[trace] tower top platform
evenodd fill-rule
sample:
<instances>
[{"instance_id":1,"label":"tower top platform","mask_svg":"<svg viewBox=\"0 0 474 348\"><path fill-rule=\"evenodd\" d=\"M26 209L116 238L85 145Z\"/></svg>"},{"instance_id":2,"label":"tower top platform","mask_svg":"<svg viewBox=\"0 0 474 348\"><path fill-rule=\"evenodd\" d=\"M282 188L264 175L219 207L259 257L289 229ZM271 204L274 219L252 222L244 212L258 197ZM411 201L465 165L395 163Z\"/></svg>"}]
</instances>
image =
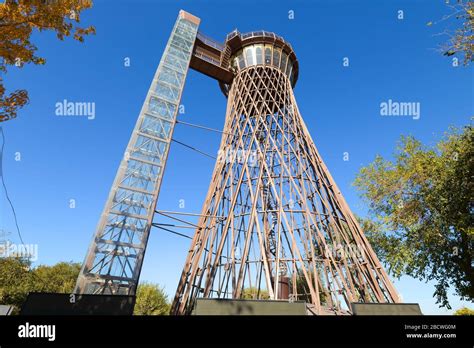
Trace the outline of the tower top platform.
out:
<instances>
[{"instance_id":1,"label":"tower top platform","mask_svg":"<svg viewBox=\"0 0 474 348\"><path fill-rule=\"evenodd\" d=\"M231 57L235 57L239 55L242 50L249 46L259 47L259 45L264 45L266 52L263 52L264 59L260 62L257 56L254 57L253 64L247 63L247 57L250 53L245 55L245 65L273 65L284 71L290 79L293 87L298 79L299 67L298 60L291 44L282 37L272 32L262 31L264 30L241 33L236 29L227 35L224 45L225 48L229 47ZM231 59L230 65L239 71L239 62L236 64ZM266 53L271 54L270 61L268 55L265 57ZM269 50L266 49L274 46Z\"/></svg>"}]
</instances>

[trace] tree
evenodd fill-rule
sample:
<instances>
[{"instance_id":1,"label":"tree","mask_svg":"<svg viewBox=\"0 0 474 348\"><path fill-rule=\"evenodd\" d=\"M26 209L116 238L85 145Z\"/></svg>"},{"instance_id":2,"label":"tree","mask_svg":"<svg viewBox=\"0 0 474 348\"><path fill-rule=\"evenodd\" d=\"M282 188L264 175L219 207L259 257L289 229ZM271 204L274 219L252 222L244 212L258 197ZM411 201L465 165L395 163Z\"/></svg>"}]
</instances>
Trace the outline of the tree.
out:
<instances>
[{"instance_id":1,"label":"tree","mask_svg":"<svg viewBox=\"0 0 474 348\"><path fill-rule=\"evenodd\" d=\"M81 263L76 263L60 262L52 266L39 266L34 269L35 283L35 287L36 291L62 293L72 293L81 268Z\"/></svg>"},{"instance_id":2,"label":"tree","mask_svg":"<svg viewBox=\"0 0 474 348\"><path fill-rule=\"evenodd\" d=\"M7 305L12 305L15 307L14 314L18 313L29 292L71 293L74 291L74 287L82 264L69 262L60 262L52 266L41 265L32 269L29 261L21 258L7 257L9 258L0 258L0 304ZM170 308L167 297L162 288L157 285L149 283L143 283L138 286L134 314L139 315L168 315Z\"/></svg>"},{"instance_id":3,"label":"tree","mask_svg":"<svg viewBox=\"0 0 474 348\"><path fill-rule=\"evenodd\" d=\"M155 284L145 282L138 285L136 296L136 301L134 309L134 315L168 315L170 310L170 305L167 296L162 288L156 284Z\"/></svg>"},{"instance_id":4,"label":"tree","mask_svg":"<svg viewBox=\"0 0 474 348\"><path fill-rule=\"evenodd\" d=\"M473 262L474 244L473 211L474 185L472 179L474 172L474 136L472 127L468 126L461 130L452 127L435 147L424 146L413 137L402 137L400 145L396 149L393 162L377 156L374 162L360 170L354 183L362 196L369 204L369 219L362 220L362 225L379 258L388 266L388 271L398 278L404 274L423 280L436 282L434 295L440 305L450 308L447 296L448 289L452 286L461 299L474 300L474 277Z\"/></svg>"},{"instance_id":5,"label":"tree","mask_svg":"<svg viewBox=\"0 0 474 348\"><path fill-rule=\"evenodd\" d=\"M7 257L9 258L0 258L0 304L7 305L12 305L16 307L14 313L16 313L23 303L32 285L32 281L28 262L19 258Z\"/></svg>"},{"instance_id":6,"label":"tree","mask_svg":"<svg viewBox=\"0 0 474 348\"><path fill-rule=\"evenodd\" d=\"M94 27L81 28L75 25L80 22L80 15L83 10L92 7L92 0L67 0L55 1L33 0L6 0L0 7L0 73L7 73L7 65L13 65L20 68L25 64L31 63L40 65L45 63L45 59L35 55L38 48L29 40L34 30L43 31L50 30L56 33L57 37L61 40L72 35L74 39L83 42L84 36L95 33ZM15 118L19 109L28 103L28 94L26 90L17 90L6 96L6 89L3 84L3 80L0 76L0 122Z\"/></svg>"},{"instance_id":7,"label":"tree","mask_svg":"<svg viewBox=\"0 0 474 348\"><path fill-rule=\"evenodd\" d=\"M441 48L442 53L446 56L452 56L457 54L463 57L463 64L466 66L474 60L473 52L474 50L474 1L454 0L454 4L450 4L448 0L447 3L451 10L450 14L444 16L439 22L446 21L451 18L455 18L462 21L461 26L454 31L445 30L442 34L448 35L449 39ZM426 23L430 26L437 23L430 22Z\"/></svg>"},{"instance_id":8,"label":"tree","mask_svg":"<svg viewBox=\"0 0 474 348\"><path fill-rule=\"evenodd\" d=\"M306 302L311 303L311 295L307 280L305 276L303 270L299 269L296 275L296 289L297 295L296 300L302 300ZM319 297L320 303L324 305L326 304L328 293L322 292L320 288ZM321 268L321 264L317 264L317 272L319 271L322 275L323 270ZM289 287L290 285L290 293L293 286L293 281L290 277ZM309 275L311 279L314 279L314 272L310 270ZM318 276L318 274L315 275Z\"/></svg>"},{"instance_id":9,"label":"tree","mask_svg":"<svg viewBox=\"0 0 474 348\"><path fill-rule=\"evenodd\" d=\"M14 313L17 313L26 299L29 292L42 292L71 293L73 289L80 270L80 264L69 262L61 262L53 266L42 266L32 269L29 261L24 259L9 257L0 259L0 304L13 305L16 309Z\"/></svg>"},{"instance_id":10,"label":"tree","mask_svg":"<svg viewBox=\"0 0 474 348\"><path fill-rule=\"evenodd\" d=\"M466 307L463 307L457 310L452 314L457 315L467 315L469 316L474 315L474 310L470 309Z\"/></svg>"},{"instance_id":11,"label":"tree","mask_svg":"<svg viewBox=\"0 0 474 348\"><path fill-rule=\"evenodd\" d=\"M251 287L243 289L241 296L242 299L257 299L266 300L270 298L268 291L263 289L259 289L255 287Z\"/></svg>"}]
</instances>

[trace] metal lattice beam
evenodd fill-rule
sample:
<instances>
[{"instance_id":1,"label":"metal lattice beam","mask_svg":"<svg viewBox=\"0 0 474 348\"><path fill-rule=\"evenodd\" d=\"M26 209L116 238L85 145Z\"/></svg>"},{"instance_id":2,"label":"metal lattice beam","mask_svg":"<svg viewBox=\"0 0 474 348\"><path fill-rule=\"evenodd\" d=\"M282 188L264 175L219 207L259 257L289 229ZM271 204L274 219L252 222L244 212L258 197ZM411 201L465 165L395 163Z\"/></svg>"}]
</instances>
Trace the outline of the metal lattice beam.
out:
<instances>
[{"instance_id":1,"label":"metal lattice beam","mask_svg":"<svg viewBox=\"0 0 474 348\"><path fill-rule=\"evenodd\" d=\"M175 24L151 85L117 173L84 263L77 281L75 292L93 294L121 294L134 295L137 286L167 158L186 77L192 54L200 20L182 10Z\"/></svg>"},{"instance_id":2,"label":"metal lattice beam","mask_svg":"<svg viewBox=\"0 0 474 348\"><path fill-rule=\"evenodd\" d=\"M221 156L217 160L208 192L183 270L172 307L173 314L189 314L197 298L242 298L246 289L253 288L252 296L257 299L268 295L272 300L284 299L305 300L315 314L349 314L351 302L398 302L399 298L395 290L319 154L299 113L288 74L271 64L252 64L251 53L247 55L247 66L241 66L230 87L225 124L220 149ZM229 153L238 155L228 158Z\"/></svg>"},{"instance_id":3,"label":"metal lattice beam","mask_svg":"<svg viewBox=\"0 0 474 348\"><path fill-rule=\"evenodd\" d=\"M197 298L239 298L246 297L307 301L309 311L316 314L349 314L352 302L369 302L386 303L399 302L399 297L320 156L299 112L293 93L299 70L296 56L290 44L275 34L263 31L244 34L234 31L227 36L226 44L222 45L198 33L199 19L181 10L160 62L115 179L76 285L76 293L111 294L135 294L151 227L167 228L153 222L153 217L187 72L190 67L218 80L221 89L228 98L226 117L219 153L207 195L196 228L172 306L173 314L190 314Z\"/></svg>"}]
</instances>

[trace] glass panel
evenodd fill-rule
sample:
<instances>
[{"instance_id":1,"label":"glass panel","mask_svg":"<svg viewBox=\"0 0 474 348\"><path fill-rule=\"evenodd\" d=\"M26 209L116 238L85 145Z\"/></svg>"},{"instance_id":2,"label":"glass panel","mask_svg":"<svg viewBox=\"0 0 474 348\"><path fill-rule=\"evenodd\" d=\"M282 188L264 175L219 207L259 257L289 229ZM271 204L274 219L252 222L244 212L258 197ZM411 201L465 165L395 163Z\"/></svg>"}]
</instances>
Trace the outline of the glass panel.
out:
<instances>
[{"instance_id":1,"label":"glass panel","mask_svg":"<svg viewBox=\"0 0 474 348\"><path fill-rule=\"evenodd\" d=\"M161 82L158 82L156 86L155 91L159 96L172 102L176 102L178 100L179 94L179 89Z\"/></svg>"},{"instance_id":2,"label":"glass panel","mask_svg":"<svg viewBox=\"0 0 474 348\"><path fill-rule=\"evenodd\" d=\"M282 52L282 55L280 65L280 69L284 72L285 72L287 60L288 57L286 53L284 52Z\"/></svg>"},{"instance_id":3,"label":"glass panel","mask_svg":"<svg viewBox=\"0 0 474 348\"><path fill-rule=\"evenodd\" d=\"M163 120L160 120L159 128L157 133L159 134L158 136L164 139L168 139L170 134L171 126L172 126L171 123Z\"/></svg>"},{"instance_id":4,"label":"glass panel","mask_svg":"<svg viewBox=\"0 0 474 348\"><path fill-rule=\"evenodd\" d=\"M183 28L182 26L178 26L176 30L176 34L177 34L181 37L190 41L194 40L193 39L193 33L189 32L190 31L186 29L188 28Z\"/></svg>"},{"instance_id":5,"label":"glass panel","mask_svg":"<svg viewBox=\"0 0 474 348\"><path fill-rule=\"evenodd\" d=\"M113 210L135 214L140 215L145 215L153 200L153 196L149 194L142 193L129 190L123 188L119 188L116 192L114 199Z\"/></svg>"},{"instance_id":6,"label":"glass panel","mask_svg":"<svg viewBox=\"0 0 474 348\"><path fill-rule=\"evenodd\" d=\"M167 119L173 119L176 111L176 105L165 101L153 96L149 100L147 112L153 115L160 116Z\"/></svg>"},{"instance_id":7,"label":"glass panel","mask_svg":"<svg viewBox=\"0 0 474 348\"><path fill-rule=\"evenodd\" d=\"M167 55L164 61L165 63L166 64L175 69L178 71L185 73L187 68L187 64L185 60L179 59L176 57L172 55Z\"/></svg>"},{"instance_id":8,"label":"glass panel","mask_svg":"<svg viewBox=\"0 0 474 348\"><path fill-rule=\"evenodd\" d=\"M150 192L153 191L154 186L155 178L149 175L142 173L138 170L127 169L124 179L120 184L122 186L134 187L143 190Z\"/></svg>"},{"instance_id":9,"label":"glass panel","mask_svg":"<svg viewBox=\"0 0 474 348\"><path fill-rule=\"evenodd\" d=\"M288 65L288 69L287 67L286 73L287 77L289 77L292 71L293 67L293 65L289 59Z\"/></svg>"},{"instance_id":10,"label":"glass panel","mask_svg":"<svg viewBox=\"0 0 474 348\"><path fill-rule=\"evenodd\" d=\"M278 49L274 48L273 53L273 66L278 67L279 67L280 57L280 51Z\"/></svg>"},{"instance_id":11,"label":"glass panel","mask_svg":"<svg viewBox=\"0 0 474 348\"><path fill-rule=\"evenodd\" d=\"M167 143L160 141L151 139L140 135L138 137L134 147L131 152L131 157L142 159L150 161L157 163L161 163L162 158L165 152L167 147Z\"/></svg>"},{"instance_id":12,"label":"glass panel","mask_svg":"<svg viewBox=\"0 0 474 348\"><path fill-rule=\"evenodd\" d=\"M107 229L105 233L115 236L117 238L116 240L127 243L138 244L140 243L144 232L147 225L147 219L142 219L134 218L112 213L107 216Z\"/></svg>"},{"instance_id":13,"label":"glass panel","mask_svg":"<svg viewBox=\"0 0 474 348\"><path fill-rule=\"evenodd\" d=\"M184 79L184 74L175 71L165 66L164 65L161 69L160 74L159 72L158 80L168 83L174 86L179 88L181 85Z\"/></svg>"},{"instance_id":14,"label":"glass panel","mask_svg":"<svg viewBox=\"0 0 474 348\"><path fill-rule=\"evenodd\" d=\"M271 47L265 46L265 64L270 65L271 65L272 50Z\"/></svg>"},{"instance_id":15,"label":"glass panel","mask_svg":"<svg viewBox=\"0 0 474 348\"><path fill-rule=\"evenodd\" d=\"M255 47L256 55L256 64L263 64L263 58L262 45L261 47L260 45Z\"/></svg>"},{"instance_id":16,"label":"glass panel","mask_svg":"<svg viewBox=\"0 0 474 348\"><path fill-rule=\"evenodd\" d=\"M241 69L245 68L245 61L243 56L243 52L241 51L240 50L238 57L239 68Z\"/></svg>"},{"instance_id":17,"label":"glass panel","mask_svg":"<svg viewBox=\"0 0 474 348\"><path fill-rule=\"evenodd\" d=\"M171 45L170 44L168 53L173 55L184 60L188 59L188 55L190 54L187 54L181 50L178 49Z\"/></svg>"},{"instance_id":18,"label":"glass panel","mask_svg":"<svg viewBox=\"0 0 474 348\"><path fill-rule=\"evenodd\" d=\"M245 47L244 49L246 62L246 66L254 65L253 56L253 47Z\"/></svg>"},{"instance_id":19,"label":"glass panel","mask_svg":"<svg viewBox=\"0 0 474 348\"><path fill-rule=\"evenodd\" d=\"M142 122L140 126L140 131L147 134L164 139L168 139L171 127L171 123L158 118L146 115Z\"/></svg>"},{"instance_id":20,"label":"glass panel","mask_svg":"<svg viewBox=\"0 0 474 348\"><path fill-rule=\"evenodd\" d=\"M126 171L124 180L121 183L121 185L139 188L148 191L152 191L154 187L154 183L158 178L161 172L161 167L156 165L149 164L131 159L127 168Z\"/></svg>"},{"instance_id":21,"label":"glass panel","mask_svg":"<svg viewBox=\"0 0 474 348\"><path fill-rule=\"evenodd\" d=\"M182 38L176 35L174 35L171 42L174 45L186 51L190 52L193 45L193 43Z\"/></svg>"}]
</instances>

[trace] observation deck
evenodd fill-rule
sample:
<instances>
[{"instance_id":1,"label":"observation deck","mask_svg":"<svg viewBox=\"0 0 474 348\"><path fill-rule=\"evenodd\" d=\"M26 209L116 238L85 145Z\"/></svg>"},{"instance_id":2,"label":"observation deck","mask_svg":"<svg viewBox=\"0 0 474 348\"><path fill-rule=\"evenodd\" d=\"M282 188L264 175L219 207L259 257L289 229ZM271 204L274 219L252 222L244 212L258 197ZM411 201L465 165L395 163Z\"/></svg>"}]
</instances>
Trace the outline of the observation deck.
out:
<instances>
[{"instance_id":1,"label":"observation deck","mask_svg":"<svg viewBox=\"0 0 474 348\"><path fill-rule=\"evenodd\" d=\"M274 33L266 31L254 31L246 33L240 33L237 29L227 35L225 43L220 43L200 32L197 35L190 64L191 68L217 80L223 93L227 96L230 86L235 75L238 71L250 66L269 66L277 68L285 74L290 80L292 87L294 87L298 78L299 68L298 61L291 45L282 38Z\"/></svg>"}]
</instances>

